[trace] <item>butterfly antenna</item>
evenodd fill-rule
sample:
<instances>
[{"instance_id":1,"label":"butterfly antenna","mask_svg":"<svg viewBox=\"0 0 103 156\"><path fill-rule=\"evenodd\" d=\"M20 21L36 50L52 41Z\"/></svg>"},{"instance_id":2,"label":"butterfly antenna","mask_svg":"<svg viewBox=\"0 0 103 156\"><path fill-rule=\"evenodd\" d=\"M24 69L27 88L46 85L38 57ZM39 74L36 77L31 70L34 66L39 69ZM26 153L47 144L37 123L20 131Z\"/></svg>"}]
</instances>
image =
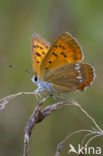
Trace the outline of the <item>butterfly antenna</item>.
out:
<instances>
[{"instance_id":1,"label":"butterfly antenna","mask_svg":"<svg viewBox=\"0 0 103 156\"><path fill-rule=\"evenodd\" d=\"M18 70L26 72L31 74L34 75L34 73L27 69L22 69L18 67L16 67L12 65L8 65L8 67L15 69L19 69Z\"/></svg>"}]
</instances>

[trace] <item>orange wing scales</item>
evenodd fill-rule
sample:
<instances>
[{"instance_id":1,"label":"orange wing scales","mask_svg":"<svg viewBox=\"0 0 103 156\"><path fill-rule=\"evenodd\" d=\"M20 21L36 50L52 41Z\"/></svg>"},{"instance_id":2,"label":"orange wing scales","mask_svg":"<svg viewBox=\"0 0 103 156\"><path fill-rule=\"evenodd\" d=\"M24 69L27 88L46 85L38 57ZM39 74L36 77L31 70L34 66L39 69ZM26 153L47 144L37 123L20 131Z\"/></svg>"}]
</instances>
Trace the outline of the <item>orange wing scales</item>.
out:
<instances>
[{"instance_id":1,"label":"orange wing scales","mask_svg":"<svg viewBox=\"0 0 103 156\"><path fill-rule=\"evenodd\" d=\"M78 89L82 91L82 89L83 91L85 87L90 86L91 86L92 83L95 77L95 75L94 68L87 64L82 64L81 69L81 73L83 78L83 82L79 84Z\"/></svg>"},{"instance_id":2,"label":"orange wing scales","mask_svg":"<svg viewBox=\"0 0 103 156\"><path fill-rule=\"evenodd\" d=\"M40 67L40 69L39 76L42 81L43 79L43 77L44 73L53 68L57 68L56 67L70 63L76 62L80 62L83 58L82 50L81 49L76 40L77 39L74 39L69 33L65 33L63 34L55 41L53 45L50 49L43 61Z\"/></svg>"},{"instance_id":3,"label":"orange wing scales","mask_svg":"<svg viewBox=\"0 0 103 156\"><path fill-rule=\"evenodd\" d=\"M35 75L39 76L38 75L38 72L42 61L49 50L51 45L50 44L49 42L48 42L39 35L36 33L34 33L32 39L32 62Z\"/></svg>"},{"instance_id":4,"label":"orange wing scales","mask_svg":"<svg viewBox=\"0 0 103 156\"><path fill-rule=\"evenodd\" d=\"M37 75L41 81L44 81L51 82L53 88L59 91L70 92L68 91L84 90L87 86L91 86L91 84L93 81L95 77L95 73L94 68L88 64L80 62L83 60L83 54L81 49L78 43L75 38L74 38L68 33L63 33L54 43L52 47L51 46L49 42L48 42L36 33L35 33L32 38L32 62L34 70L35 75Z\"/></svg>"}]
</instances>

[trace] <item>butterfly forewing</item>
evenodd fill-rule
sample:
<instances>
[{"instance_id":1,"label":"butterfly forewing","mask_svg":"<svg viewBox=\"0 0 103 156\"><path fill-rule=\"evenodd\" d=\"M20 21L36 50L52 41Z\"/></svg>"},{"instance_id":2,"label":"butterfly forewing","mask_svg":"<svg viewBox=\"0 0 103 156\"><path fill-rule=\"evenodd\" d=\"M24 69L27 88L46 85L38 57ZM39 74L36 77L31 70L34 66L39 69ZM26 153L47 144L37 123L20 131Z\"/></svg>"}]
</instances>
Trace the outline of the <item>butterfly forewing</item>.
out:
<instances>
[{"instance_id":1,"label":"butterfly forewing","mask_svg":"<svg viewBox=\"0 0 103 156\"><path fill-rule=\"evenodd\" d=\"M39 76L41 80L43 80L43 76L45 73L46 72L50 70L59 66L64 65L69 63L80 62L83 58L82 50L81 49L79 45L76 40L77 39L75 39L68 33L64 33L54 42L53 46L50 49L45 58L44 58L40 67Z\"/></svg>"},{"instance_id":2,"label":"butterfly forewing","mask_svg":"<svg viewBox=\"0 0 103 156\"><path fill-rule=\"evenodd\" d=\"M32 62L35 75L39 76L38 75L38 72L42 61L45 56L49 50L51 45L50 44L49 42L48 42L39 35L36 33L34 33L32 37Z\"/></svg>"},{"instance_id":3,"label":"butterfly forewing","mask_svg":"<svg viewBox=\"0 0 103 156\"><path fill-rule=\"evenodd\" d=\"M54 89L58 90L59 91L69 92L70 91L83 90L86 88L84 87L90 86L95 76L93 66L92 68L89 64L81 63L73 63L69 64L58 67L55 68L50 70L49 72L45 73L45 77L44 75L45 81L51 82Z\"/></svg>"}]
</instances>

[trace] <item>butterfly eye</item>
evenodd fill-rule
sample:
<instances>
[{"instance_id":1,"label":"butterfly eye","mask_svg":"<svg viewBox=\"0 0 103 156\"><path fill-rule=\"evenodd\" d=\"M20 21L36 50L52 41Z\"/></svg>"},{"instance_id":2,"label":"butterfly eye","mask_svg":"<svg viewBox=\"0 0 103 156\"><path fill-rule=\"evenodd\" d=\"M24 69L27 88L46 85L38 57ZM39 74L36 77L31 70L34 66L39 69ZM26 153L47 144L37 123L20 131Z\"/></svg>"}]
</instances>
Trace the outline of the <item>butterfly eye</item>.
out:
<instances>
[{"instance_id":1,"label":"butterfly eye","mask_svg":"<svg viewBox=\"0 0 103 156\"><path fill-rule=\"evenodd\" d=\"M36 75L34 78L34 81L37 81L38 79Z\"/></svg>"}]
</instances>

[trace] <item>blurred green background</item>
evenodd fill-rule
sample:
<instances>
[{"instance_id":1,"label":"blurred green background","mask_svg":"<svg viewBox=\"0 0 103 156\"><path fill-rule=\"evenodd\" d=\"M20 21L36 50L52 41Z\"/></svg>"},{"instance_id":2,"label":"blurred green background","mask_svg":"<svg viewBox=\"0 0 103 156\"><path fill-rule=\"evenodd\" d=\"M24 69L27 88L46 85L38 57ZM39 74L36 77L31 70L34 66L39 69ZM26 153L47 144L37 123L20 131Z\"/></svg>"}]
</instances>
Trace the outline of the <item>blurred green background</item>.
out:
<instances>
[{"instance_id":1,"label":"blurred green background","mask_svg":"<svg viewBox=\"0 0 103 156\"><path fill-rule=\"evenodd\" d=\"M71 33L75 37L76 37L82 48L83 49L85 58L84 61L90 63L95 67L97 75L92 87L87 89L85 92L70 93L69 95L79 102L88 112L88 113L92 115L102 129L103 127L103 1L94 0L50 0L21 0L0 0L0 74L0 99L8 95L22 91L34 91L36 87L29 78L29 74L16 70L9 69L8 66L10 64L26 69L25 68L32 70L31 52L31 38L33 33L36 32L52 43L60 34L67 31ZM33 132L30 142L30 156L53 156L56 150L57 144L62 140L70 133L80 129L89 129L94 126L88 119L85 115L76 108L71 106L61 108L59 111L54 112L42 122L38 124ZM26 123L34 109L36 104L36 98L32 95L22 95L13 100L8 104L6 108L0 115L0 156L19 156L23 154L23 148L24 130ZM68 141L65 146L61 153L62 156L68 156L69 144L71 143L76 147L78 143L81 143L81 140L84 134L83 135L79 134L72 137ZM99 137L92 142L91 143L92 146L100 146L103 142L103 137ZM47 103L50 104L51 100Z\"/></svg>"}]
</instances>

